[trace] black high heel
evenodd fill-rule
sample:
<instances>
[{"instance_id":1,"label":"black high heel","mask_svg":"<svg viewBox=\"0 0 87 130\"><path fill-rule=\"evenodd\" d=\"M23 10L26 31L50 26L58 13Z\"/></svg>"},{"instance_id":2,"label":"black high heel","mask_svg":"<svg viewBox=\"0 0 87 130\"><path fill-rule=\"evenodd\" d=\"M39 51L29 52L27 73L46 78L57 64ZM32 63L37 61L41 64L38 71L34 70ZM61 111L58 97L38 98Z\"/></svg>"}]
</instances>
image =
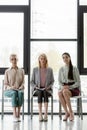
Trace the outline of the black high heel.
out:
<instances>
[{"instance_id":1,"label":"black high heel","mask_svg":"<svg viewBox=\"0 0 87 130\"><path fill-rule=\"evenodd\" d=\"M74 120L74 113L72 111L72 114L70 114L69 120L72 121Z\"/></svg>"},{"instance_id":2,"label":"black high heel","mask_svg":"<svg viewBox=\"0 0 87 130\"><path fill-rule=\"evenodd\" d=\"M70 115L69 114L65 114L65 116L63 120L63 121L67 121L67 119L68 119Z\"/></svg>"}]
</instances>

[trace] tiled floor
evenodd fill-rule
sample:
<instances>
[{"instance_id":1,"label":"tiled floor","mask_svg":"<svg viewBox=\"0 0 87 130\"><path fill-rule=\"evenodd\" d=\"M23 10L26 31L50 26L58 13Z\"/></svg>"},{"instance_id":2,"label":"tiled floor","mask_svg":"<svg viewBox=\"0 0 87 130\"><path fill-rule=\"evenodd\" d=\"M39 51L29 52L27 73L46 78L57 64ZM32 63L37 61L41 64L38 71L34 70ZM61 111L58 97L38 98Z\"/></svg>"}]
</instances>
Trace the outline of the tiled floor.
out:
<instances>
[{"instance_id":1,"label":"tiled floor","mask_svg":"<svg viewBox=\"0 0 87 130\"><path fill-rule=\"evenodd\" d=\"M24 121L22 121L18 123L14 123L12 119L13 119L11 115L10 116L6 115L5 115L3 120L0 119L0 130L86 130L87 128L87 116L83 116L83 120L82 120L77 116L75 116L75 120L72 122L69 121L65 122L59 119L58 115L54 115L53 118L53 120L51 120L50 114L48 117L48 122L39 122L38 119L38 115L34 115L32 121L30 117L30 116L25 115L24 117Z\"/></svg>"}]
</instances>

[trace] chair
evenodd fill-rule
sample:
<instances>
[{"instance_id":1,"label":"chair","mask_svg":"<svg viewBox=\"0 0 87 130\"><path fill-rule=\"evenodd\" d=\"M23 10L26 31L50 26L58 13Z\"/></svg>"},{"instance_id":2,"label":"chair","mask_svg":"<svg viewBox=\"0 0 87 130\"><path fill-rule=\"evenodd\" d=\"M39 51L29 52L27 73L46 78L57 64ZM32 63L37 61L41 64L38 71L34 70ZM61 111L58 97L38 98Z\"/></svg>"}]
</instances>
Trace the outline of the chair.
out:
<instances>
[{"instance_id":1,"label":"chair","mask_svg":"<svg viewBox=\"0 0 87 130\"><path fill-rule=\"evenodd\" d=\"M71 99L75 98L77 102L77 112L79 116L80 118L81 116L81 120L83 120L83 116L82 107L82 98L81 94L78 96L71 97ZM59 113L60 121L62 118L62 107L60 101L59 103Z\"/></svg>"},{"instance_id":2,"label":"chair","mask_svg":"<svg viewBox=\"0 0 87 130\"><path fill-rule=\"evenodd\" d=\"M1 114L1 118L3 121L4 113L4 109L5 105L4 107L4 101L5 99L9 99L10 101L11 98L4 95L4 79L2 82L2 103ZM22 110L22 120L24 120L24 103L23 101Z\"/></svg>"},{"instance_id":3,"label":"chair","mask_svg":"<svg viewBox=\"0 0 87 130\"><path fill-rule=\"evenodd\" d=\"M33 98L38 96L37 95L35 92L35 90L32 94L31 101L31 120L33 116ZM48 97L49 95L49 98L51 98L51 118L53 121L53 93L49 93Z\"/></svg>"}]
</instances>

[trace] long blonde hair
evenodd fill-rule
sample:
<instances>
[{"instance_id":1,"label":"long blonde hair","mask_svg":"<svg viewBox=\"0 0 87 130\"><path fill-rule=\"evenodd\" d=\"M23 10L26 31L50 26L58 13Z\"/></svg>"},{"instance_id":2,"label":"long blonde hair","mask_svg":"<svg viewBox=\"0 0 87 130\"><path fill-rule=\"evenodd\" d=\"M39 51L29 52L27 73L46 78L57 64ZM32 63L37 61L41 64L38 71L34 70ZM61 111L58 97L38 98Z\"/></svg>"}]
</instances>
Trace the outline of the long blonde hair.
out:
<instances>
[{"instance_id":1,"label":"long blonde hair","mask_svg":"<svg viewBox=\"0 0 87 130\"><path fill-rule=\"evenodd\" d=\"M46 61L46 69L48 66L48 62L46 54L43 53L39 55L38 60L39 64L39 68L41 68L40 59L42 57L44 57Z\"/></svg>"}]
</instances>

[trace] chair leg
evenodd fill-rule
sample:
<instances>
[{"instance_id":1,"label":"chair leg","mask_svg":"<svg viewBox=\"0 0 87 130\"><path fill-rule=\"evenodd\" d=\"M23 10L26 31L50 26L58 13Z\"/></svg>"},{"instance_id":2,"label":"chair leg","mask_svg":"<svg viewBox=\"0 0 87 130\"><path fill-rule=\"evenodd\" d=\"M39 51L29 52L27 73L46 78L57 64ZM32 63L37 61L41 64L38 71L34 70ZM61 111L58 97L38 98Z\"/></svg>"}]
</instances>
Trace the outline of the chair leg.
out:
<instances>
[{"instance_id":1,"label":"chair leg","mask_svg":"<svg viewBox=\"0 0 87 130\"><path fill-rule=\"evenodd\" d=\"M1 118L3 121L4 111L4 96L2 99L2 109Z\"/></svg>"},{"instance_id":2,"label":"chair leg","mask_svg":"<svg viewBox=\"0 0 87 130\"><path fill-rule=\"evenodd\" d=\"M82 105L82 99L80 97L80 110L81 116L81 120L83 120L83 116Z\"/></svg>"},{"instance_id":3,"label":"chair leg","mask_svg":"<svg viewBox=\"0 0 87 130\"><path fill-rule=\"evenodd\" d=\"M77 113L79 116L80 118L80 99L78 97L77 102Z\"/></svg>"},{"instance_id":4,"label":"chair leg","mask_svg":"<svg viewBox=\"0 0 87 130\"><path fill-rule=\"evenodd\" d=\"M24 120L24 102L23 100L22 111L22 120Z\"/></svg>"},{"instance_id":5,"label":"chair leg","mask_svg":"<svg viewBox=\"0 0 87 130\"><path fill-rule=\"evenodd\" d=\"M79 115L80 118L80 115L82 120L83 120L82 107L82 99L80 98L78 99L77 100L77 111Z\"/></svg>"},{"instance_id":6,"label":"chair leg","mask_svg":"<svg viewBox=\"0 0 87 130\"><path fill-rule=\"evenodd\" d=\"M31 98L31 120L33 116L33 95Z\"/></svg>"},{"instance_id":7,"label":"chair leg","mask_svg":"<svg viewBox=\"0 0 87 130\"><path fill-rule=\"evenodd\" d=\"M51 118L53 121L53 96L51 96Z\"/></svg>"},{"instance_id":8,"label":"chair leg","mask_svg":"<svg viewBox=\"0 0 87 130\"><path fill-rule=\"evenodd\" d=\"M2 121L3 120L4 112L4 80L2 80L2 108L1 113L2 111L1 116Z\"/></svg>"},{"instance_id":9,"label":"chair leg","mask_svg":"<svg viewBox=\"0 0 87 130\"><path fill-rule=\"evenodd\" d=\"M4 89L2 85L2 109L1 118L3 121L4 111Z\"/></svg>"},{"instance_id":10,"label":"chair leg","mask_svg":"<svg viewBox=\"0 0 87 130\"><path fill-rule=\"evenodd\" d=\"M61 121L62 119L62 115L61 111L62 107L61 109L61 104L59 100L59 116Z\"/></svg>"}]
</instances>

